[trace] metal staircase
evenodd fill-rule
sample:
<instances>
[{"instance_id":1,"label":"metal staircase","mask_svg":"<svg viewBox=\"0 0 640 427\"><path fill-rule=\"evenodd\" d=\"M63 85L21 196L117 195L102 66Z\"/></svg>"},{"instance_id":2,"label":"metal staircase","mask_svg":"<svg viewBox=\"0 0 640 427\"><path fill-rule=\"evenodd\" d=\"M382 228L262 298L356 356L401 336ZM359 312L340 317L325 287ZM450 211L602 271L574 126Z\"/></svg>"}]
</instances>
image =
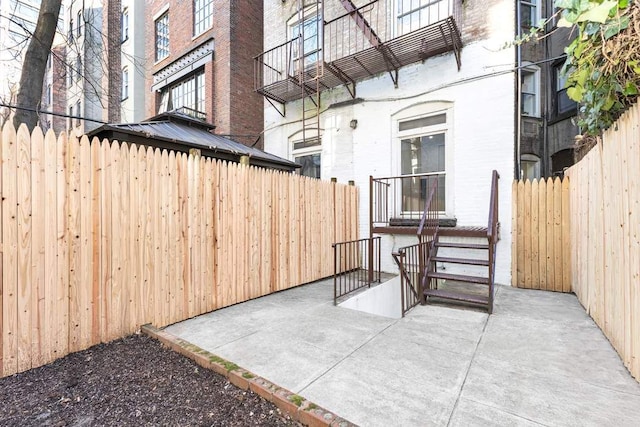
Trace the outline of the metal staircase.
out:
<instances>
[{"instance_id":1,"label":"metal staircase","mask_svg":"<svg viewBox=\"0 0 640 427\"><path fill-rule=\"evenodd\" d=\"M485 307L490 315L493 310L493 305L496 245L499 238L498 227L498 172L493 170L492 179L488 227L462 227L448 228L440 227L436 212L432 207L433 201L437 199L437 183L432 184L418 231L418 244L401 248L392 255L400 270L401 283L402 311L403 315L420 302L423 304L436 301L451 301Z\"/></svg>"}]
</instances>

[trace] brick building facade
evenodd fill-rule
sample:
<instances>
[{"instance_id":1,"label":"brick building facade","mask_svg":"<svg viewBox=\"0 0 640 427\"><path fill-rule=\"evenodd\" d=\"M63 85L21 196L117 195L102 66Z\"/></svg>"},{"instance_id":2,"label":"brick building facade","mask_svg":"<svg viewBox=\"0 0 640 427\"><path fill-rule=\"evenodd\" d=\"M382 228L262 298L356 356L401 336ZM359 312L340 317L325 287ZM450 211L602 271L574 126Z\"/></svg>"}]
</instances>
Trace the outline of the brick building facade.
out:
<instances>
[{"instance_id":1,"label":"brick building facade","mask_svg":"<svg viewBox=\"0 0 640 427\"><path fill-rule=\"evenodd\" d=\"M147 115L151 117L161 112L178 109L214 124L216 134L228 136L247 145L256 143L256 147L262 148L261 134L263 127L263 99L253 91L253 58L263 50L263 15L262 2L209 0L180 1L176 0L151 0L146 5L146 43L148 74L147 89L152 95L147 98Z\"/></svg>"}]
</instances>

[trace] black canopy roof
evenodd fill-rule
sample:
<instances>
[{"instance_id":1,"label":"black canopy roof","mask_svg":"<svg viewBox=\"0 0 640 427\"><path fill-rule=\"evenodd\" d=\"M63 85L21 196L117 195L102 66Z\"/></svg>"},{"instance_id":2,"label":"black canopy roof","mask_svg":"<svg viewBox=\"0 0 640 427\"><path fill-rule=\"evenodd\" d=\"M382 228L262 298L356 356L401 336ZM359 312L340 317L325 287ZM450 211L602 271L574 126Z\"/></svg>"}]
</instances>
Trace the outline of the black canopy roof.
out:
<instances>
[{"instance_id":1,"label":"black canopy roof","mask_svg":"<svg viewBox=\"0 0 640 427\"><path fill-rule=\"evenodd\" d=\"M242 156L249 156L249 164L261 167L292 171L300 167L298 164L256 148L247 146L228 138L210 133L216 126L175 111L160 114L154 117L139 123L111 124L104 125L90 132L88 136L128 142L143 145L182 152L189 152L191 148L199 149L203 156L238 162Z\"/></svg>"}]
</instances>

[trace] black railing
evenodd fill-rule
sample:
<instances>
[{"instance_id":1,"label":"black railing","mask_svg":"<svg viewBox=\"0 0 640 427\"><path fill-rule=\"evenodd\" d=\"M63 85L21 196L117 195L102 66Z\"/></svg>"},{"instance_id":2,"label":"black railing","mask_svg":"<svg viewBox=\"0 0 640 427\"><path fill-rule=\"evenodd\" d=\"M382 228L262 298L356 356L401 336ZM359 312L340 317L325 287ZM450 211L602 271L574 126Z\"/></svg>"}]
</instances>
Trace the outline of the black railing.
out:
<instances>
[{"instance_id":1,"label":"black railing","mask_svg":"<svg viewBox=\"0 0 640 427\"><path fill-rule=\"evenodd\" d=\"M445 173L425 173L390 177L376 178L370 177L370 212L372 231L389 231L379 229L396 226L405 226L418 227L423 217L424 211L429 194L429 189L437 182L436 194L429 205L429 211L435 220L445 209Z\"/></svg>"},{"instance_id":2,"label":"black railing","mask_svg":"<svg viewBox=\"0 0 640 427\"><path fill-rule=\"evenodd\" d=\"M412 308L424 299L424 289L427 285L427 273L432 267L431 259L435 252L435 245L438 236L439 224L438 212L433 208L438 199L438 179L433 179L428 190L428 195L425 202L422 218L418 230L418 244L401 248L396 252L392 254L393 258L400 270L402 310L402 317Z\"/></svg>"},{"instance_id":3,"label":"black railing","mask_svg":"<svg viewBox=\"0 0 640 427\"><path fill-rule=\"evenodd\" d=\"M489 248L488 252L489 260L489 271L488 276L489 292L488 311L490 315L492 313L494 292L495 268L495 257L497 241L499 240L499 222L498 203L499 199L498 194L498 182L500 177L497 171L494 169L492 176L490 203L489 215L487 231L488 244Z\"/></svg>"},{"instance_id":4,"label":"black railing","mask_svg":"<svg viewBox=\"0 0 640 427\"><path fill-rule=\"evenodd\" d=\"M324 21L317 30L318 40L304 52L300 53L306 47L299 37L287 41L256 56L254 63L254 88L259 92L282 103L297 99L295 87L302 88L304 79L314 77L319 73L325 75L321 79L324 89L352 82L423 60L431 56L454 50L458 58L461 45L460 34L456 24L461 14L460 0L435 0L417 5L413 2L402 2L398 9L393 1L375 0L357 8L347 4L333 16L323 16ZM305 73L310 74L301 80L297 66L298 56L305 57ZM310 58L323 62L312 70L306 70Z\"/></svg>"},{"instance_id":5,"label":"black railing","mask_svg":"<svg viewBox=\"0 0 640 427\"><path fill-rule=\"evenodd\" d=\"M337 299L365 287L370 287L373 282L380 282L381 278L380 273L381 258L380 260L380 245L381 237L374 237L345 242L335 243L332 245L334 250L334 304L337 304Z\"/></svg>"},{"instance_id":6,"label":"black railing","mask_svg":"<svg viewBox=\"0 0 640 427\"><path fill-rule=\"evenodd\" d=\"M403 318L409 310L422 301L420 285L428 261L430 248L430 242L423 242L417 244L400 248L391 255L398 266L400 273L401 289L402 311Z\"/></svg>"}]
</instances>

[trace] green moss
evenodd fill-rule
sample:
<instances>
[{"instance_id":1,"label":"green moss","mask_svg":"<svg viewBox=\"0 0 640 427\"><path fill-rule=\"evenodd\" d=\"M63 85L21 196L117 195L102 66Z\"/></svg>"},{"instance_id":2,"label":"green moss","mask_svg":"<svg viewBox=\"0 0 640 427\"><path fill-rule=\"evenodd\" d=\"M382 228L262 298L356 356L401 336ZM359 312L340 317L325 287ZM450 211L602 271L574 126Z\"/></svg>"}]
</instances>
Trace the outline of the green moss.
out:
<instances>
[{"instance_id":1,"label":"green moss","mask_svg":"<svg viewBox=\"0 0 640 427\"><path fill-rule=\"evenodd\" d=\"M304 398L298 395L294 395L296 394L289 396L288 399L297 406L300 407L302 404L304 400Z\"/></svg>"},{"instance_id":2,"label":"green moss","mask_svg":"<svg viewBox=\"0 0 640 427\"><path fill-rule=\"evenodd\" d=\"M243 372L242 377L246 379L250 379L254 378L254 375L248 372Z\"/></svg>"},{"instance_id":3,"label":"green moss","mask_svg":"<svg viewBox=\"0 0 640 427\"><path fill-rule=\"evenodd\" d=\"M311 402L310 402L305 409L305 410L310 411L318 408L318 407L315 403Z\"/></svg>"},{"instance_id":4,"label":"green moss","mask_svg":"<svg viewBox=\"0 0 640 427\"><path fill-rule=\"evenodd\" d=\"M209 357L209 361L215 363L219 363L221 364L226 361L225 360L217 356L213 355Z\"/></svg>"},{"instance_id":5,"label":"green moss","mask_svg":"<svg viewBox=\"0 0 640 427\"><path fill-rule=\"evenodd\" d=\"M221 363L225 368L228 372L238 370L239 368L239 366L234 363L226 361L221 362Z\"/></svg>"}]
</instances>

